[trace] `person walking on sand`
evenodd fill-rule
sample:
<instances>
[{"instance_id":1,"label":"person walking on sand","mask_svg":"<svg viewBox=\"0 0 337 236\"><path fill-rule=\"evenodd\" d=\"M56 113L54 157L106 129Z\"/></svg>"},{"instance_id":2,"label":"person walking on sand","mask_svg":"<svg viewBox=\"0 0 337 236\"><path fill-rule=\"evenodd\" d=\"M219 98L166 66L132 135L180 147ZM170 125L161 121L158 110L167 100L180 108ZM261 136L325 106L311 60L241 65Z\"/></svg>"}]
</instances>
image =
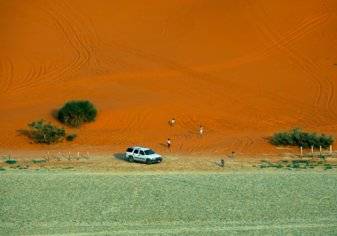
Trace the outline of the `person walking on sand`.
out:
<instances>
[{"instance_id":1,"label":"person walking on sand","mask_svg":"<svg viewBox=\"0 0 337 236\"><path fill-rule=\"evenodd\" d=\"M171 141L169 137L167 140L167 146L169 150L171 147Z\"/></svg>"},{"instance_id":2,"label":"person walking on sand","mask_svg":"<svg viewBox=\"0 0 337 236\"><path fill-rule=\"evenodd\" d=\"M204 132L204 127L200 125L199 129L199 133L201 137L202 136Z\"/></svg>"}]
</instances>

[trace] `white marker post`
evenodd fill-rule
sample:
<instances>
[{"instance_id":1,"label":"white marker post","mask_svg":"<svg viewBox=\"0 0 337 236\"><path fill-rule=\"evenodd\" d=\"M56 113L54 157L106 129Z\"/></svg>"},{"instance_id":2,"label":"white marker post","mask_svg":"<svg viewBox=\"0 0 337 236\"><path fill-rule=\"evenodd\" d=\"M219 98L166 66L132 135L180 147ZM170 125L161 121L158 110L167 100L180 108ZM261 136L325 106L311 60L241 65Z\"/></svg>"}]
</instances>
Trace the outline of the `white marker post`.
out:
<instances>
[{"instance_id":1,"label":"white marker post","mask_svg":"<svg viewBox=\"0 0 337 236\"><path fill-rule=\"evenodd\" d=\"M322 153L322 146L319 146L319 150L321 156Z\"/></svg>"},{"instance_id":2,"label":"white marker post","mask_svg":"<svg viewBox=\"0 0 337 236\"><path fill-rule=\"evenodd\" d=\"M300 150L300 155L303 156L303 147L301 145Z\"/></svg>"},{"instance_id":3,"label":"white marker post","mask_svg":"<svg viewBox=\"0 0 337 236\"><path fill-rule=\"evenodd\" d=\"M311 152L313 155L314 150L314 146L312 144L311 148Z\"/></svg>"},{"instance_id":4,"label":"white marker post","mask_svg":"<svg viewBox=\"0 0 337 236\"><path fill-rule=\"evenodd\" d=\"M329 148L330 148L329 151L331 155L332 153L332 146L331 144Z\"/></svg>"}]
</instances>

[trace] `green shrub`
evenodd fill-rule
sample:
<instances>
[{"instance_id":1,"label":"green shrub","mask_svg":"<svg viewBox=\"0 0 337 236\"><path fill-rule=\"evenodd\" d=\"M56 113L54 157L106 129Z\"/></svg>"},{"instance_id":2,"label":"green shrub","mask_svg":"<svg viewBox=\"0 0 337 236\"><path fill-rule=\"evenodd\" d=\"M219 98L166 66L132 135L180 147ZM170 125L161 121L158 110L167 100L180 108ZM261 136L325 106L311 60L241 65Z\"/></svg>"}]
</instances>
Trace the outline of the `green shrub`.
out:
<instances>
[{"instance_id":1,"label":"green shrub","mask_svg":"<svg viewBox=\"0 0 337 236\"><path fill-rule=\"evenodd\" d=\"M269 161L265 160L261 160L261 163L259 165L260 168L267 168L272 167L273 164Z\"/></svg>"},{"instance_id":2,"label":"green shrub","mask_svg":"<svg viewBox=\"0 0 337 236\"><path fill-rule=\"evenodd\" d=\"M35 164L48 162L45 160L32 160L32 162Z\"/></svg>"},{"instance_id":3,"label":"green shrub","mask_svg":"<svg viewBox=\"0 0 337 236\"><path fill-rule=\"evenodd\" d=\"M5 161L5 163L10 164L15 164L18 162L14 159L9 159Z\"/></svg>"},{"instance_id":4,"label":"green shrub","mask_svg":"<svg viewBox=\"0 0 337 236\"><path fill-rule=\"evenodd\" d=\"M298 159L300 160L293 160L292 163L296 163L301 164L309 165L310 161L308 160L304 160Z\"/></svg>"},{"instance_id":5,"label":"green shrub","mask_svg":"<svg viewBox=\"0 0 337 236\"><path fill-rule=\"evenodd\" d=\"M70 101L65 104L58 112L58 118L61 122L66 124L72 127L79 127L82 123L86 122L90 122L95 120L97 114L97 110L96 109L92 103L88 101Z\"/></svg>"},{"instance_id":6,"label":"green shrub","mask_svg":"<svg viewBox=\"0 0 337 236\"><path fill-rule=\"evenodd\" d=\"M324 170L332 169L332 165L328 163L324 164Z\"/></svg>"},{"instance_id":7,"label":"green shrub","mask_svg":"<svg viewBox=\"0 0 337 236\"><path fill-rule=\"evenodd\" d=\"M325 148L329 147L334 141L333 137L323 134L319 135L315 133L312 133L304 132L300 129L296 128L286 132L275 133L271 138L271 143L275 145L280 145L301 146L305 148L311 147L312 146L317 147L321 146Z\"/></svg>"},{"instance_id":8,"label":"green shrub","mask_svg":"<svg viewBox=\"0 0 337 236\"><path fill-rule=\"evenodd\" d=\"M319 157L321 160L325 160L326 158L326 156L322 154L320 154Z\"/></svg>"},{"instance_id":9,"label":"green shrub","mask_svg":"<svg viewBox=\"0 0 337 236\"><path fill-rule=\"evenodd\" d=\"M291 166L293 168L300 168L300 164L298 163L292 163Z\"/></svg>"},{"instance_id":10,"label":"green shrub","mask_svg":"<svg viewBox=\"0 0 337 236\"><path fill-rule=\"evenodd\" d=\"M41 121L35 121L29 124L28 125L30 129L29 131L28 129L28 136L37 143L41 143L50 144L58 142L63 140L65 136L65 132L64 128L60 128L56 127L49 123L47 123L43 120L39 120Z\"/></svg>"},{"instance_id":11,"label":"green shrub","mask_svg":"<svg viewBox=\"0 0 337 236\"><path fill-rule=\"evenodd\" d=\"M0 167L0 171L5 171L7 169Z\"/></svg>"},{"instance_id":12,"label":"green shrub","mask_svg":"<svg viewBox=\"0 0 337 236\"><path fill-rule=\"evenodd\" d=\"M273 167L278 168L283 168L283 165L281 163L277 163L273 165Z\"/></svg>"}]
</instances>

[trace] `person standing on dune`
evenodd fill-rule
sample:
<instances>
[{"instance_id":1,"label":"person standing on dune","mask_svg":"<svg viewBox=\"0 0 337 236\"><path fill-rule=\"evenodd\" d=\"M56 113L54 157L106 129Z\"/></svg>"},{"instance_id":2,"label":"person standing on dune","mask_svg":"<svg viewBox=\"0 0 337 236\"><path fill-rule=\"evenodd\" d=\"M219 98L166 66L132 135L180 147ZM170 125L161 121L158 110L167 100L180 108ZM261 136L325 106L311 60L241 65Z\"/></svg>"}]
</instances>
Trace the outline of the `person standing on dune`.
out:
<instances>
[{"instance_id":1,"label":"person standing on dune","mask_svg":"<svg viewBox=\"0 0 337 236\"><path fill-rule=\"evenodd\" d=\"M171 147L171 141L169 137L167 140L167 146L169 150Z\"/></svg>"},{"instance_id":2,"label":"person standing on dune","mask_svg":"<svg viewBox=\"0 0 337 236\"><path fill-rule=\"evenodd\" d=\"M176 121L175 118L172 118L170 121L170 123L171 127L175 126Z\"/></svg>"},{"instance_id":3,"label":"person standing on dune","mask_svg":"<svg viewBox=\"0 0 337 236\"><path fill-rule=\"evenodd\" d=\"M201 137L202 136L204 132L204 127L200 125L199 129L199 133Z\"/></svg>"}]
</instances>

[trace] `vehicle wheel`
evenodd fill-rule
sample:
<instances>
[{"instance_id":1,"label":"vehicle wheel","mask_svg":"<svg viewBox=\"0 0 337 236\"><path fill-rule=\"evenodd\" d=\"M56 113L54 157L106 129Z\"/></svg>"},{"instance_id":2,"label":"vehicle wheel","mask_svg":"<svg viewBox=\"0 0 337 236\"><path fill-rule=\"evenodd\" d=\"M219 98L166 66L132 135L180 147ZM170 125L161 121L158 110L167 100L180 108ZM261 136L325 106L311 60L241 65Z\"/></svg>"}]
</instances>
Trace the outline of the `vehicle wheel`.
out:
<instances>
[{"instance_id":1,"label":"vehicle wheel","mask_svg":"<svg viewBox=\"0 0 337 236\"><path fill-rule=\"evenodd\" d=\"M129 162L134 162L134 158L131 156L129 156L128 159Z\"/></svg>"},{"instance_id":2,"label":"vehicle wheel","mask_svg":"<svg viewBox=\"0 0 337 236\"><path fill-rule=\"evenodd\" d=\"M146 159L146 164L151 164L151 160L150 159Z\"/></svg>"}]
</instances>

